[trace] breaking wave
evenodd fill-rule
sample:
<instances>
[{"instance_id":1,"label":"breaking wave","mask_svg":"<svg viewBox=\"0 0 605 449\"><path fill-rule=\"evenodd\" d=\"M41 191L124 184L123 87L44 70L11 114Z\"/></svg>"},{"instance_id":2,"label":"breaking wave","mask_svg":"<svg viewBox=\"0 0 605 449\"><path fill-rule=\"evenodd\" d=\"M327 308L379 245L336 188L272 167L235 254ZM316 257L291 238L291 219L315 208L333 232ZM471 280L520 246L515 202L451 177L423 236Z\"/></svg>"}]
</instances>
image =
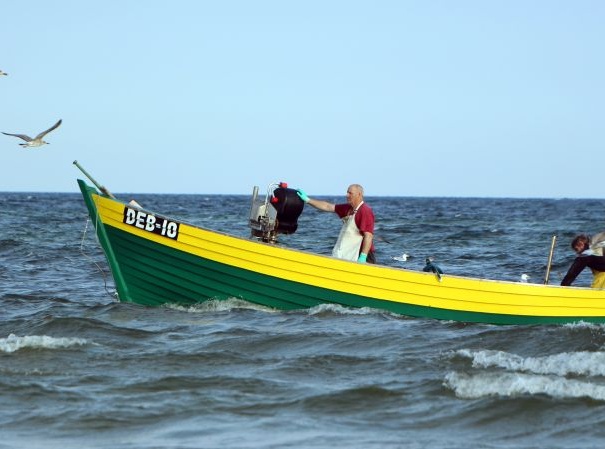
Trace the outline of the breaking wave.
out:
<instances>
[{"instance_id":1,"label":"breaking wave","mask_svg":"<svg viewBox=\"0 0 605 449\"><path fill-rule=\"evenodd\" d=\"M87 339L59 337L61 338L46 336L24 336L22 337L11 334L6 338L0 339L0 352L11 353L27 348L42 349L62 349L77 346L83 346L88 344Z\"/></svg>"},{"instance_id":2,"label":"breaking wave","mask_svg":"<svg viewBox=\"0 0 605 449\"><path fill-rule=\"evenodd\" d=\"M256 310L266 312L280 312L274 309L256 304L236 298L229 298L225 300L209 300L189 306L183 306L175 304L166 304L164 307L174 310L190 313L226 312L227 312L237 309L245 309Z\"/></svg>"},{"instance_id":3,"label":"breaking wave","mask_svg":"<svg viewBox=\"0 0 605 449\"><path fill-rule=\"evenodd\" d=\"M518 371L539 374L551 374L561 376L575 375L582 376L605 376L605 352L569 352L539 357L523 357L502 351L485 350L475 351L462 349L455 352L457 355L471 359L473 368L482 368L497 367L512 371Z\"/></svg>"},{"instance_id":4,"label":"breaking wave","mask_svg":"<svg viewBox=\"0 0 605 449\"><path fill-rule=\"evenodd\" d=\"M514 397L528 395L545 395L556 399L587 398L598 401L605 401L605 386L578 380L520 373L481 373L473 375L451 372L445 376L444 386L454 391L457 397L465 399L476 399L489 396Z\"/></svg>"},{"instance_id":5,"label":"breaking wave","mask_svg":"<svg viewBox=\"0 0 605 449\"><path fill-rule=\"evenodd\" d=\"M568 399L587 398L598 401L605 401L605 353L584 351L563 353L537 357L524 357L503 351L462 349L455 351L454 356L470 360L472 369L483 370L476 373L458 372L449 372L445 377L443 385L453 391L458 398L473 399L490 396L508 397L542 395L560 399Z\"/></svg>"},{"instance_id":6,"label":"breaking wave","mask_svg":"<svg viewBox=\"0 0 605 449\"><path fill-rule=\"evenodd\" d=\"M322 304L309 308L308 311L309 315L337 314L346 315L363 315L384 314L389 313L382 310L375 309L367 307L357 308L348 307L337 304L332 304L328 303L326 304Z\"/></svg>"}]
</instances>

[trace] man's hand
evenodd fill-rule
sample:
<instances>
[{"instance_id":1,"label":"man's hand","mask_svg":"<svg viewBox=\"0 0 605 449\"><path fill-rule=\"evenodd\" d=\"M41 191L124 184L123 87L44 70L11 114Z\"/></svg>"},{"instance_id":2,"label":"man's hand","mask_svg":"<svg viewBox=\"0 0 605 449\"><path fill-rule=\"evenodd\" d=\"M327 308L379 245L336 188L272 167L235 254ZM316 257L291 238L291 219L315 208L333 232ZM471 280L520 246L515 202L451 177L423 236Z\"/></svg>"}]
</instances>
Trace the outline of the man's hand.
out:
<instances>
[{"instance_id":1,"label":"man's hand","mask_svg":"<svg viewBox=\"0 0 605 449\"><path fill-rule=\"evenodd\" d=\"M309 198L307 194L301 189L297 189L297 195L306 203L310 202L309 201Z\"/></svg>"}]
</instances>

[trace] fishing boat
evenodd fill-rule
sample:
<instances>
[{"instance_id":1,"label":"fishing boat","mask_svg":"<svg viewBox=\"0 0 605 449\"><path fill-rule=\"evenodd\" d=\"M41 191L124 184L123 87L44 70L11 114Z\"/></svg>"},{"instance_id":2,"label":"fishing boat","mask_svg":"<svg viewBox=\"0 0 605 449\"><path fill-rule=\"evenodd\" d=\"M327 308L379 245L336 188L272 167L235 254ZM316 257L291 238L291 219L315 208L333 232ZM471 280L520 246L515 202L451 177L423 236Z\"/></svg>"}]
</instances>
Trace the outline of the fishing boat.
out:
<instances>
[{"instance_id":1,"label":"fishing boat","mask_svg":"<svg viewBox=\"0 0 605 449\"><path fill-rule=\"evenodd\" d=\"M196 226L118 199L81 169L93 183L94 187L79 178L78 183L99 241L107 259L120 301L150 306L172 303L190 305L210 300L223 300L234 298L281 310L305 309L324 304L335 304L352 308L373 308L407 316L466 322L502 324L542 324L584 322L605 322L605 290L503 281L465 277L345 261L328 256L292 249L276 244L277 234L296 232L297 217L303 206L288 187L278 186L263 198L254 188L249 220L251 229L250 239Z\"/></svg>"}]
</instances>

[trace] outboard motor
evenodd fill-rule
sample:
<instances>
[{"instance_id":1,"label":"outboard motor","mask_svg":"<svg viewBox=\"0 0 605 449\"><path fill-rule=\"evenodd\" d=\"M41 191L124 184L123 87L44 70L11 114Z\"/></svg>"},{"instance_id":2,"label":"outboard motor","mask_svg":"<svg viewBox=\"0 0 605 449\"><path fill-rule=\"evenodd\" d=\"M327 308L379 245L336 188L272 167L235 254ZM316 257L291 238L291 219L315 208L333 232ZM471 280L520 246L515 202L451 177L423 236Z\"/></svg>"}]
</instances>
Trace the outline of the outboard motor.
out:
<instances>
[{"instance_id":1,"label":"outboard motor","mask_svg":"<svg viewBox=\"0 0 605 449\"><path fill-rule=\"evenodd\" d=\"M261 238L265 242L276 243L278 233L291 234L295 232L298 225L297 220L301 213L304 207L304 203L297 194L296 190L287 187L287 183L282 182L269 185L267 194L264 200L258 198L258 187L254 186L249 222L251 228L252 236Z\"/></svg>"}]
</instances>

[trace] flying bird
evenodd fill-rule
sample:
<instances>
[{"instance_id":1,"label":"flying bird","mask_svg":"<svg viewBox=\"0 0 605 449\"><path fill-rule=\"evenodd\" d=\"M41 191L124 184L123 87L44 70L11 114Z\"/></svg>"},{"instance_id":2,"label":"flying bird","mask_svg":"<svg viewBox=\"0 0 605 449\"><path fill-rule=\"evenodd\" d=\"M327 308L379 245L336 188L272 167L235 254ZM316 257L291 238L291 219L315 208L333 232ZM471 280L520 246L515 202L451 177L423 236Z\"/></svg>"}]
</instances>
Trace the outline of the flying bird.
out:
<instances>
[{"instance_id":1,"label":"flying bird","mask_svg":"<svg viewBox=\"0 0 605 449\"><path fill-rule=\"evenodd\" d=\"M3 72L1 69L0 72L0 76L7 76L8 74L9 73Z\"/></svg>"},{"instance_id":2,"label":"flying bird","mask_svg":"<svg viewBox=\"0 0 605 449\"><path fill-rule=\"evenodd\" d=\"M50 143L43 140L44 136L52 131L61 125L62 121L61 118L58 122L48 129L40 133L34 138L28 136L23 134L14 134L2 132L3 134L11 136L17 137L25 141L27 143L19 143L23 147L39 147L45 144Z\"/></svg>"}]
</instances>

